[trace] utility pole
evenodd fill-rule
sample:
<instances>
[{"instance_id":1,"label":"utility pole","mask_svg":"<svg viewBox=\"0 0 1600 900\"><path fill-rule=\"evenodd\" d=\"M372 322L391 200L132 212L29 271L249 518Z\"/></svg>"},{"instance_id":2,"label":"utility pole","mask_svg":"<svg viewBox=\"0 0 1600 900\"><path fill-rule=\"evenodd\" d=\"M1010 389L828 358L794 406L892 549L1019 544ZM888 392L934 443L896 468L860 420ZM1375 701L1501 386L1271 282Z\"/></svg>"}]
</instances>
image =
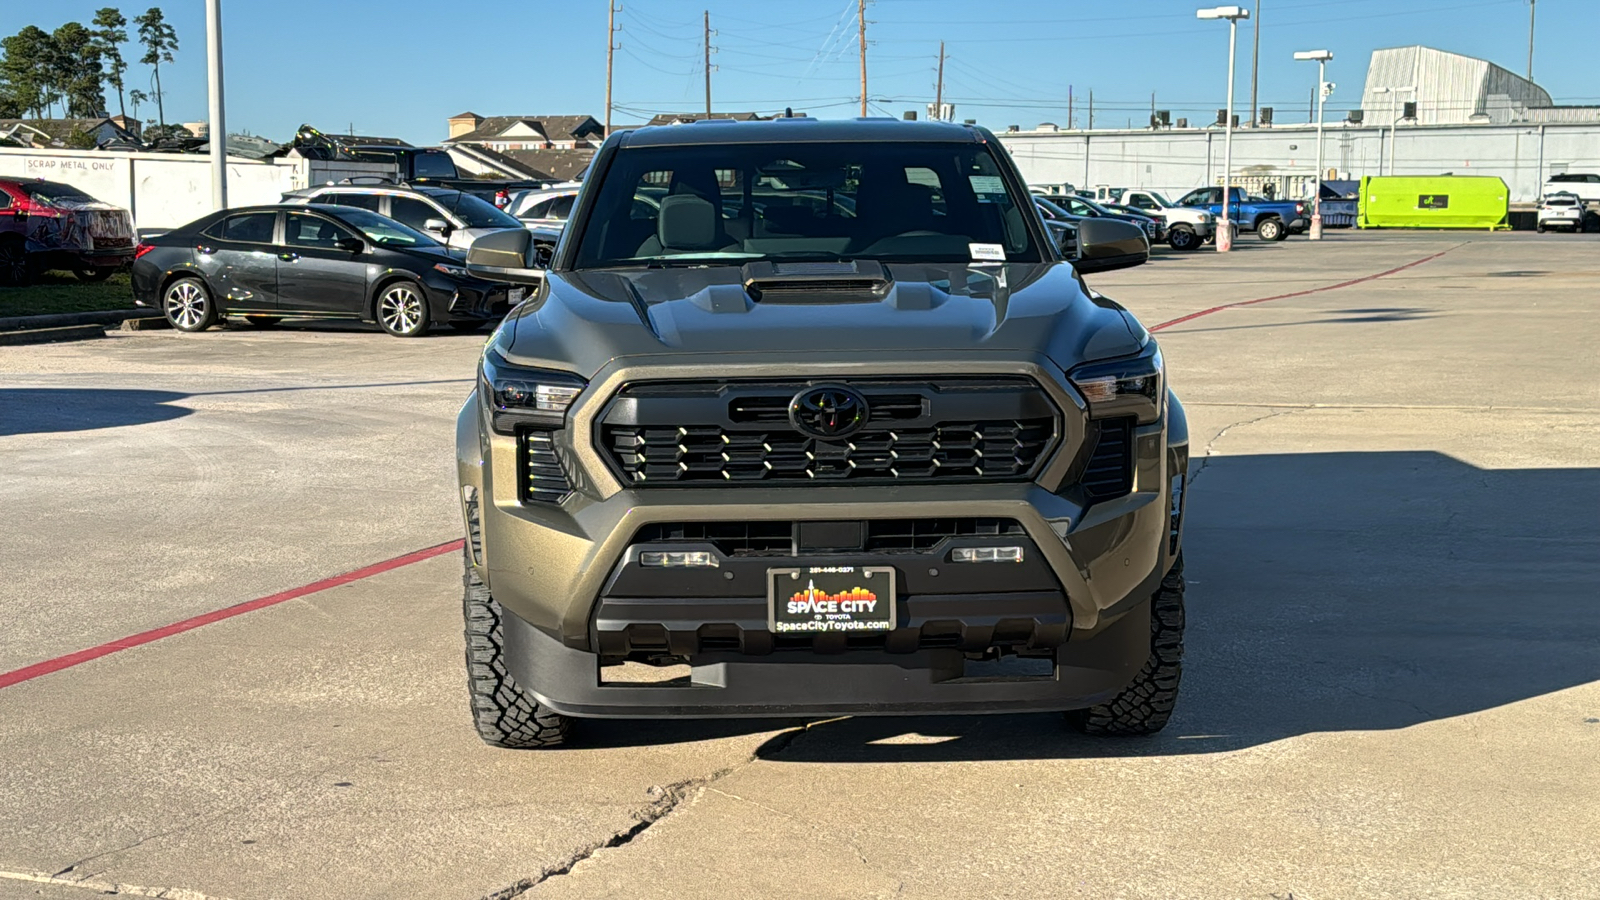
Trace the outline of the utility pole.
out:
<instances>
[{"instance_id":1,"label":"utility pole","mask_svg":"<svg viewBox=\"0 0 1600 900\"><path fill-rule=\"evenodd\" d=\"M1152 128L1156 127L1156 94L1153 90L1151 100L1151 116Z\"/></svg>"},{"instance_id":2,"label":"utility pole","mask_svg":"<svg viewBox=\"0 0 1600 900\"><path fill-rule=\"evenodd\" d=\"M1091 88L1088 97L1088 103L1087 130L1093 130L1094 118L1094 114L1093 93Z\"/></svg>"},{"instance_id":3,"label":"utility pole","mask_svg":"<svg viewBox=\"0 0 1600 900\"><path fill-rule=\"evenodd\" d=\"M212 177L212 193L214 210L227 209L226 158L227 130L225 120L221 21L220 0L206 0L209 106L209 153Z\"/></svg>"},{"instance_id":4,"label":"utility pole","mask_svg":"<svg viewBox=\"0 0 1600 900\"><path fill-rule=\"evenodd\" d=\"M1529 44L1527 74L1527 80L1532 82L1534 50L1534 34L1535 12L1536 0L1529 0L1530 8L1529 33Z\"/></svg>"},{"instance_id":5,"label":"utility pole","mask_svg":"<svg viewBox=\"0 0 1600 900\"><path fill-rule=\"evenodd\" d=\"M1249 127L1256 128L1257 114L1257 93L1259 62L1259 43L1261 26L1259 17L1261 0L1257 0L1256 5L1254 23L1252 27L1253 36L1251 94Z\"/></svg>"},{"instance_id":6,"label":"utility pole","mask_svg":"<svg viewBox=\"0 0 1600 900\"><path fill-rule=\"evenodd\" d=\"M860 67L860 84L861 94L860 115L865 118L868 114L868 98L866 21L865 16L866 0L858 0L858 24Z\"/></svg>"},{"instance_id":7,"label":"utility pole","mask_svg":"<svg viewBox=\"0 0 1600 900\"><path fill-rule=\"evenodd\" d=\"M942 106L942 98L943 76L945 57L945 41L940 41L940 48L936 86L936 97L933 118L939 120L943 119Z\"/></svg>"},{"instance_id":8,"label":"utility pole","mask_svg":"<svg viewBox=\"0 0 1600 900\"><path fill-rule=\"evenodd\" d=\"M1073 86L1069 84L1068 109L1068 123L1067 127L1069 131L1073 129L1074 119L1074 107Z\"/></svg>"},{"instance_id":9,"label":"utility pole","mask_svg":"<svg viewBox=\"0 0 1600 900\"><path fill-rule=\"evenodd\" d=\"M615 0L608 0L608 29L606 65L605 134L608 139L612 128L613 98L613 64L615 44L614 36L616 31L615 24L616 5Z\"/></svg>"},{"instance_id":10,"label":"utility pole","mask_svg":"<svg viewBox=\"0 0 1600 900\"><path fill-rule=\"evenodd\" d=\"M709 12L707 9L704 13L704 42L705 112L707 119L711 117L712 110L711 89L711 65L710 61L711 53L710 41L711 33L709 25Z\"/></svg>"}]
</instances>

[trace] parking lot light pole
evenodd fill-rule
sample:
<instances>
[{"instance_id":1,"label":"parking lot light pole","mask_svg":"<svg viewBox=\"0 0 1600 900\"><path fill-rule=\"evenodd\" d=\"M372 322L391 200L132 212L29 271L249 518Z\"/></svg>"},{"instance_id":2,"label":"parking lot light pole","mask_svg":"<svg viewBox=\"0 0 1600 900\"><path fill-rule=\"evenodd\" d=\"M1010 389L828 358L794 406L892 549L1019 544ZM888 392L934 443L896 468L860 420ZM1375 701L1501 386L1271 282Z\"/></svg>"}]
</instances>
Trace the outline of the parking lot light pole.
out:
<instances>
[{"instance_id":1,"label":"parking lot light pole","mask_svg":"<svg viewBox=\"0 0 1600 900\"><path fill-rule=\"evenodd\" d=\"M1318 60L1319 79L1317 113L1317 154L1316 173L1310 232L1309 236L1311 240L1321 240L1323 223L1320 213L1320 207L1324 159L1324 107L1326 99L1334 87L1325 80L1325 66L1327 61L1333 59L1333 54L1326 50L1294 52L1294 60Z\"/></svg>"},{"instance_id":2,"label":"parking lot light pole","mask_svg":"<svg viewBox=\"0 0 1600 900\"><path fill-rule=\"evenodd\" d=\"M1389 147L1388 169L1387 174L1391 176L1395 175L1395 143L1397 132L1397 124L1400 117L1399 94L1403 92L1416 92L1416 86L1405 86L1401 87L1380 87L1372 89L1374 94L1391 94L1391 121ZM1380 174L1382 169L1380 164Z\"/></svg>"},{"instance_id":3,"label":"parking lot light pole","mask_svg":"<svg viewBox=\"0 0 1600 900\"><path fill-rule=\"evenodd\" d=\"M223 81L222 42L220 0L206 0L209 106L208 138L212 180L213 210L227 209L226 159L226 144L227 132L225 120Z\"/></svg>"},{"instance_id":4,"label":"parking lot light pole","mask_svg":"<svg viewBox=\"0 0 1600 900\"><path fill-rule=\"evenodd\" d=\"M1236 37L1238 20L1249 18L1249 10L1238 6L1221 6L1197 10L1197 19L1228 19L1230 24L1228 64L1227 107L1224 117L1225 139L1224 179L1221 205L1222 219L1217 236L1216 244L1219 252L1231 251L1233 231L1230 209L1231 197L1231 147L1233 124Z\"/></svg>"}]
</instances>

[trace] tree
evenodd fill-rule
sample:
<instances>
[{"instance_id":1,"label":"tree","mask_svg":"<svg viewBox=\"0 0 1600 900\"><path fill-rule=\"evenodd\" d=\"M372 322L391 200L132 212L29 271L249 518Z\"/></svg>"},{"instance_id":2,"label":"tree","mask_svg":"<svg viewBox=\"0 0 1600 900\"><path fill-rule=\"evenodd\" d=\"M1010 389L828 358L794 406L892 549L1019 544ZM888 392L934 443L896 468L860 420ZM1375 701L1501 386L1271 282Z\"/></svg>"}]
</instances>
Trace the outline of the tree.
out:
<instances>
[{"instance_id":1,"label":"tree","mask_svg":"<svg viewBox=\"0 0 1600 900\"><path fill-rule=\"evenodd\" d=\"M133 111L132 115L133 119L138 120L138 109L140 104L149 101L150 97L146 92L138 89L132 89L128 95L128 99L131 103Z\"/></svg>"},{"instance_id":2,"label":"tree","mask_svg":"<svg viewBox=\"0 0 1600 900\"><path fill-rule=\"evenodd\" d=\"M21 111L32 113L34 118L45 118L49 109L59 97L56 89L55 69L58 55L52 35L30 24L14 35L0 39L0 49L4 55L0 60L0 77L7 85L8 104Z\"/></svg>"},{"instance_id":3,"label":"tree","mask_svg":"<svg viewBox=\"0 0 1600 900\"><path fill-rule=\"evenodd\" d=\"M92 32L79 22L66 22L51 35L54 51L53 82L64 103L66 117L87 118L103 114L106 104L102 86L103 76L100 51Z\"/></svg>"},{"instance_id":4,"label":"tree","mask_svg":"<svg viewBox=\"0 0 1600 900\"><path fill-rule=\"evenodd\" d=\"M138 27L139 41L147 49L140 62L153 67L154 97L158 106L158 121L164 126L164 104L159 71L161 63L173 63L175 51L179 49L179 43L175 31L165 20L161 8L153 7L135 18L134 22Z\"/></svg>"},{"instance_id":5,"label":"tree","mask_svg":"<svg viewBox=\"0 0 1600 900\"><path fill-rule=\"evenodd\" d=\"M73 129L65 141L66 148L84 150L97 148L98 144L93 135L80 129Z\"/></svg>"},{"instance_id":6,"label":"tree","mask_svg":"<svg viewBox=\"0 0 1600 900\"><path fill-rule=\"evenodd\" d=\"M93 21L95 44L100 53L107 83L118 92L119 104L119 113L126 117L124 74L128 66L121 53L120 46L128 41L127 20L118 9L109 7L98 10Z\"/></svg>"}]
</instances>

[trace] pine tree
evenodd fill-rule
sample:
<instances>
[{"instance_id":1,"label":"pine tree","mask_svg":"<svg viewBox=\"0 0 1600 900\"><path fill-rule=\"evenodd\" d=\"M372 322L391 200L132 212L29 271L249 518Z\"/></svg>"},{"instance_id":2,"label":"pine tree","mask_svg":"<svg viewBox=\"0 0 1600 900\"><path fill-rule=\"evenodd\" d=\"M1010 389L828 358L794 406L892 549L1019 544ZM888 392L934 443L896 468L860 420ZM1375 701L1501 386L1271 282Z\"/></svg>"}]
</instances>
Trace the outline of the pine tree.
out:
<instances>
[{"instance_id":1,"label":"pine tree","mask_svg":"<svg viewBox=\"0 0 1600 900\"><path fill-rule=\"evenodd\" d=\"M128 41L127 21L117 8L106 7L98 10L93 21L95 42L101 56L106 81L118 94L120 115L126 116L124 75L128 67L120 51L120 46Z\"/></svg>"},{"instance_id":2,"label":"pine tree","mask_svg":"<svg viewBox=\"0 0 1600 900\"><path fill-rule=\"evenodd\" d=\"M174 28L165 21L161 8L153 7L135 18L134 22L138 27L139 42L147 49L140 62L153 67L154 97L158 106L158 121L165 129L163 94L160 79L160 66L163 62L169 64L174 61L174 52L180 48Z\"/></svg>"}]
</instances>

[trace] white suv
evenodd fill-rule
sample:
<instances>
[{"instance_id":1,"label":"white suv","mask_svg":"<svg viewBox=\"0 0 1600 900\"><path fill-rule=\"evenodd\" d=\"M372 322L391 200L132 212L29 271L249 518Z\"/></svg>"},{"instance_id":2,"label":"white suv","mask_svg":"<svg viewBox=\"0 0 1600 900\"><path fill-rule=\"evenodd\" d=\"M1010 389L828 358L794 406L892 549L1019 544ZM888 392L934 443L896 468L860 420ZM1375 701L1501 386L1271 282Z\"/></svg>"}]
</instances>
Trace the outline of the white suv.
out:
<instances>
[{"instance_id":1,"label":"white suv","mask_svg":"<svg viewBox=\"0 0 1600 900\"><path fill-rule=\"evenodd\" d=\"M1563 191L1547 194L1542 200L1537 218L1537 231L1542 233L1550 229L1564 229L1575 233L1588 230L1600 224L1600 217L1586 210L1578 194Z\"/></svg>"}]
</instances>

